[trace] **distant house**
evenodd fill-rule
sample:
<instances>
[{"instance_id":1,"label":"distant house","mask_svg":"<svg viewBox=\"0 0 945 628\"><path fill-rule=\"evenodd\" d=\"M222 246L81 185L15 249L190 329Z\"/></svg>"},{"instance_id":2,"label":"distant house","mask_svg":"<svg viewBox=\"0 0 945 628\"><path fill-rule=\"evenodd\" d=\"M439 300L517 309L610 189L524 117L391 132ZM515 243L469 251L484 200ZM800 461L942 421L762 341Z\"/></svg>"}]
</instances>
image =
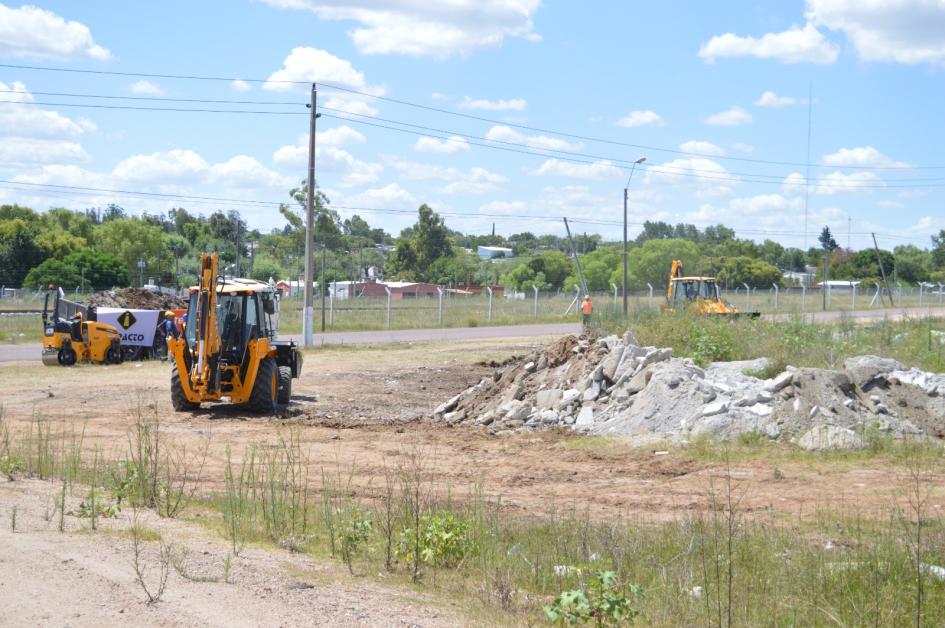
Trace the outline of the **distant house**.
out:
<instances>
[{"instance_id":1,"label":"distant house","mask_svg":"<svg viewBox=\"0 0 945 628\"><path fill-rule=\"evenodd\" d=\"M830 280L826 282L819 282L815 285L823 290L825 286L832 292L852 292L854 288L860 284L860 281L840 280Z\"/></svg>"},{"instance_id":2,"label":"distant house","mask_svg":"<svg viewBox=\"0 0 945 628\"><path fill-rule=\"evenodd\" d=\"M392 299L404 299L428 297L434 297L438 296L437 285L423 282L389 282L385 283L377 282L355 282L348 281L329 284L329 289L336 299L344 299L364 297L387 297L386 287L390 289Z\"/></svg>"},{"instance_id":3,"label":"distant house","mask_svg":"<svg viewBox=\"0 0 945 628\"><path fill-rule=\"evenodd\" d=\"M808 272L786 271L782 275L788 284L795 284L807 287L811 287L814 277L814 272Z\"/></svg>"},{"instance_id":4,"label":"distant house","mask_svg":"<svg viewBox=\"0 0 945 628\"><path fill-rule=\"evenodd\" d=\"M513 257L513 252L512 248L492 246L484 246L480 245L477 249L478 256L483 259L488 259L508 257Z\"/></svg>"}]
</instances>

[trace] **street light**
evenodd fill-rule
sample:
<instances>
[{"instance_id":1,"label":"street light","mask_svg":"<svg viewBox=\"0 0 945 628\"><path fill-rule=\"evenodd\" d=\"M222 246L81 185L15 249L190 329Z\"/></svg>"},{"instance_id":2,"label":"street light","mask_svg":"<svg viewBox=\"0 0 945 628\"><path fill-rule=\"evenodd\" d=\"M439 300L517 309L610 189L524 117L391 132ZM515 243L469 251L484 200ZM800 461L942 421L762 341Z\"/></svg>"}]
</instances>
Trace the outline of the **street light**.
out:
<instances>
[{"instance_id":1,"label":"street light","mask_svg":"<svg viewBox=\"0 0 945 628\"><path fill-rule=\"evenodd\" d=\"M627 183L624 189L623 224L623 315L626 320L628 317L628 295L627 291L628 283L628 247L627 210L629 185L636 165L641 164L646 161L646 156L640 158L633 163Z\"/></svg>"}]
</instances>

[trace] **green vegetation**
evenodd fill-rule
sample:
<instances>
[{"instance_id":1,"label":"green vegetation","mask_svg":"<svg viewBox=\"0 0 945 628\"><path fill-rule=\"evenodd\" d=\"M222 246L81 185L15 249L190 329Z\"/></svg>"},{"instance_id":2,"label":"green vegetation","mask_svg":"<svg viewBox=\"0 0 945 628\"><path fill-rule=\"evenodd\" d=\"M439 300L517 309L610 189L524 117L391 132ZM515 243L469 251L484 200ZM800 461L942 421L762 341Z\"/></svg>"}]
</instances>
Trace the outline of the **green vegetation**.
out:
<instances>
[{"instance_id":1,"label":"green vegetation","mask_svg":"<svg viewBox=\"0 0 945 628\"><path fill-rule=\"evenodd\" d=\"M230 456L221 493L205 493L177 514L199 509L199 520L234 543L233 556L247 542L329 558L337 541L338 559L367 575L386 571L385 581L415 582L478 605L477 616L507 624L622 625L635 619L651 625L907 625L939 625L945 622L945 583L935 572L945 552L945 517L932 506L940 500L945 459L929 447L900 445L872 454L902 470L903 485L882 514L867 515L848 508L780 516L741 509L745 494L728 465L742 454L766 445L750 442L709 449L722 466L706 476L706 507L662 523L613 518L601 522L584 513L554 509L539 517L518 514L477 489L471 497L459 501L429 471L424 450L410 452L371 483L370 501L360 502L339 469L322 472L321 482L308 480L309 461L293 428L285 428L279 440L250 447L237 462ZM122 493L142 505L136 482L128 482L127 466L139 467L140 437L133 431L127 452L113 460L83 458L82 432L56 431L40 416L22 433L11 433L0 412L0 457L15 478L29 476L62 482L62 496L96 487L96 503L109 509ZM136 514L130 531L136 563L144 542L160 542L160 568L146 584L140 562L135 571L150 603L160 598L170 567L191 578L173 545L139 525ZM173 440L160 441L160 460L190 460ZM222 577L206 577L206 581L226 581L232 560L226 559ZM197 474L187 463L175 474L190 479ZM606 441L586 440L584 446L602 446ZM61 518L75 516L56 504ZM131 418L143 421L137 409Z\"/></svg>"},{"instance_id":2,"label":"green vegetation","mask_svg":"<svg viewBox=\"0 0 945 628\"><path fill-rule=\"evenodd\" d=\"M945 372L945 320L932 318L918 318L899 321L887 320L860 324L849 321L841 321L835 324L811 323L798 316L783 320L690 316L686 314L670 314L642 310L634 313L628 326L642 344L663 347L673 347L675 356L690 357L702 365L712 361L745 360L767 357L776 370L788 364L800 367L836 368L845 358L865 354L875 354L894 358L906 364L934 372ZM627 326L618 314L602 312L597 321L604 333L622 333Z\"/></svg>"}]
</instances>

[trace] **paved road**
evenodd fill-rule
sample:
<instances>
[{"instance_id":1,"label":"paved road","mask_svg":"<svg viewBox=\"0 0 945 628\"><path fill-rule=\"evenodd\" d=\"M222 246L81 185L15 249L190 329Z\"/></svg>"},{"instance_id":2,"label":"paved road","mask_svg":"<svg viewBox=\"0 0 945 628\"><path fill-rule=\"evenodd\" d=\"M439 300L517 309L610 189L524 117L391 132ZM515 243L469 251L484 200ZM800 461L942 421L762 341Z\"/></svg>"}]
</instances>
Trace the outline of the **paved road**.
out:
<instances>
[{"instance_id":1,"label":"paved road","mask_svg":"<svg viewBox=\"0 0 945 628\"><path fill-rule=\"evenodd\" d=\"M334 332L314 335L315 346L328 345L380 344L433 341L450 341L518 337L557 336L580 332L581 327L580 323L559 323L555 324L544 324L486 327L367 331L357 332ZM41 354L41 343L28 343L26 344L0 344L0 362L29 361L39 362ZM290 334L286 337L301 343L301 335Z\"/></svg>"},{"instance_id":2,"label":"paved road","mask_svg":"<svg viewBox=\"0 0 945 628\"><path fill-rule=\"evenodd\" d=\"M555 336L579 332L582 327L579 323L544 324L486 327L367 331L357 332L336 332L314 335L315 345L377 344L434 341L450 341L518 337ZM812 321L831 322L846 318L861 321L880 320L884 318L896 319L906 317L918 317L930 315L945 316L945 307L915 307L869 310L860 310L854 313L835 311L806 313L805 318ZM30 344L0 345L0 362L31 361L39 362L42 346L36 342ZM300 335L287 335L291 339L301 342ZM778 317L786 319L790 316L785 314Z\"/></svg>"}]
</instances>

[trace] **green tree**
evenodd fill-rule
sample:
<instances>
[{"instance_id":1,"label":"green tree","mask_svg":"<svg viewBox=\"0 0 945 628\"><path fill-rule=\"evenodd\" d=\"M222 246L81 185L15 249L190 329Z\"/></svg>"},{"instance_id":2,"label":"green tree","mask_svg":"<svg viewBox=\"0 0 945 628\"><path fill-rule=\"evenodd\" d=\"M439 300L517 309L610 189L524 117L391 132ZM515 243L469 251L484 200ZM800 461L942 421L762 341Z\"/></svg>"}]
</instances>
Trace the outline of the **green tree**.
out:
<instances>
[{"instance_id":1,"label":"green tree","mask_svg":"<svg viewBox=\"0 0 945 628\"><path fill-rule=\"evenodd\" d=\"M609 291L612 277L619 265L622 269L622 251L614 247L599 248L588 254L581 256L581 263L588 289L592 291ZM575 269L564 281L565 288L580 284L580 279Z\"/></svg>"},{"instance_id":2,"label":"green tree","mask_svg":"<svg viewBox=\"0 0 945 628\"><path fill-rule=\"evenodd\" d=\"M74 266L62 260L49 258L27 273L22 283L24 288L33 289L45 288L50 285L70 289L81 286L81 276L79 270Z\"/></svg>"},{"instance_id":3,"label":"green tree","mask_svg":"<svg viewBox=\"0 0 945 628\"><path fill-rule=\"evenodd\" d=\"M64 258L64 262L77 270L81 276L84 272L84 285L86 289L101 290L128 285L128 272L123 260L108 254L90 249L83 250L73 253Z\"/></svg>"},{"instance_id":4,"label":"green tree","mask_svg":"<svg viewBox=\"0 0 945 628\"><path fill-rule=\"evenodd\" d=\"M834 238L828 226L824 226L818 238L819 243L824 251L831 252L840 247Z\"/></svg>"},{"instance_id":5,"label":"green tree","mask_svg":"<svg viewBox=\"0 0 945 628\"><path fill-rule=\"evenodd\" d=\"M931 252L933 265L936 270L945 270L945 228L937 233L939 234L931 236L932 246L932 250Z\"/></svg>"},{"instance_id":6,"label":"green tree","mask_svg":"<svg viewBox=\"0 0 945 628\"><path fill-rule=\"evenodd\" d=\"M574 268L573 261L563 252L556 250L546 251L530 259L527 263L534 273L535 278L540 272L543 276L546 283L550 285L551 289L560 290L565 284L565 280L571 273Z\"/></svg>"},{"instance_id":7,"label":"green tree","mask_svg":"<svg viewBox=\"0 0 945 628\"><path fill-rule=\"evenodd\" d=\"M277 281L285 277L285 271L275 258L265 253L255 255L249 276L254 279L266 282L271 278Z\"/></svg>"},{"instance_id":8,"label":"green tree","mask_svg":"<svg viewBox=\"0 0 945 628\"><path fill-rule=\"evenodd\" d=\"M672 261L678 259L682 261L685 269L693 268L700 257L699 245L686 240L666 239L664 240L649 240L641 246L631 249L628 256L629 276L629 289L636 290L645 289L649 282L657 293L667 286ZM611 274L610 282L622 287L622 263Z\"/></svg>"},{"instance_id":9,"label":"green tree","mask_svg":"<svg viewBox=\"0 0 945 628\"><path fill-rule=\"evenodd\" d=\"M453 257L454 253L448 231L443 222L442 218L424 203L418 210L418 220L412 227L403 231L397 242L397 249L388 262L388 273L404 280L428 281L431 276L431 272L438 260Z\"/></svg>"},{"instance_id":10,"label":"green tree","mask_svg":"<svg viewBox=\"0 0 945 628\"><path fill-rule=\"evenodd\" d=\"M769 288L774 284L780 285L782 281L782 273L778 268L762 260L744 256L709 258L702 260L699 264L700 274L713 275L717 276L721 284L733 287L740 287L746 283L753 288Z\"/></svg>"},{"instance_id":11,"label":"green tree","mask_svg":"<svg viewBox=\"0 0 945 628\"><path fill-rule=\"evenodd\" d=\"M40 227L36 214L32 210L14 205L2 205L0 209L0 284L8 286L20 286L29 270L42 262L46 255L35 239Z\"/></svg>"}]
</instances>

